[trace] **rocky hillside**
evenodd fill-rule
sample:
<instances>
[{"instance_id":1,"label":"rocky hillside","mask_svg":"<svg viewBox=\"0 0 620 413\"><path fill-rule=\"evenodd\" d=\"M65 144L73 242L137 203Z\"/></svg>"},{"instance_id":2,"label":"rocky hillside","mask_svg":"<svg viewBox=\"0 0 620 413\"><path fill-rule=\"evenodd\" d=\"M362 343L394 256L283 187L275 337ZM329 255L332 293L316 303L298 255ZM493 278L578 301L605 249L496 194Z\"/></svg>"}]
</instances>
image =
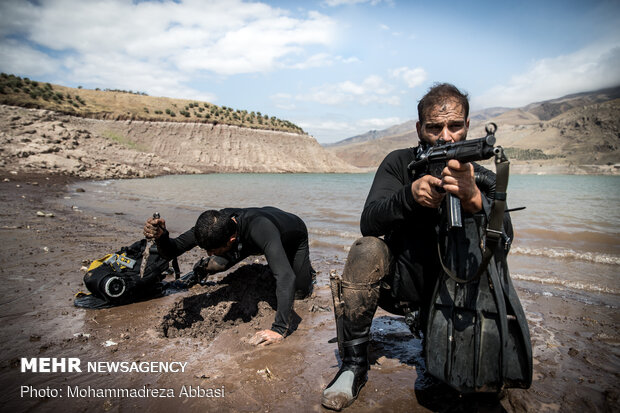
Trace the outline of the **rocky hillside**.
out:
<instances>
[{"instance_id":1,"label":"rocky hillside","mask_svg":"<svg viewBox=\"0 0 620 413\"><path fill-rule=\"evenodd\" d=\"M572 95L544 102L539 102L517 109L498 108L472 113L469 137L484 137L484 125L490 121L495 122L499 128L497 133L498 143L507 149L509 155L514 164L521 164L525 171L531 172L537 169L527 165L565 167L558 169L574 173L579 171L578 165L601 165L596 170L603 172L619 173L620 169L613 166L620 163L620 87L595 92ZM389 152L395 149L416 145L418 140L415 130L361 142L332 146L327 149L349 163L359 167L376 167Z\"/></svg>"},{"instance_id":2,"label":"rocky hillside","mask_svg":"<svg viewBox=\"0 0 620 413\"><path fill-rule=\"evenodd\" d=\"M0 105L0 170L19 172L58 173L93 179L154 176L171 173L250 172L358 172L357 168L351 166L324 149L313 138L301 134L253 129L218 124L91 119L62 114L53 111Z\"/></svg>"},{"instance_id":3,"label":"rocky hillside","mask_svg":"<svg viewBox=\"0 0 620 413\"><path fill-rule=\"evenodd\" d=\"M591 105L593 104L602 103L620 98L620 87L616 87L599 90L594 92L587 92L568 95L560 98L541 102L531 103L522 109L535 115L541 120L549 120L572 109Z\"/></svg>"}]
</instances>

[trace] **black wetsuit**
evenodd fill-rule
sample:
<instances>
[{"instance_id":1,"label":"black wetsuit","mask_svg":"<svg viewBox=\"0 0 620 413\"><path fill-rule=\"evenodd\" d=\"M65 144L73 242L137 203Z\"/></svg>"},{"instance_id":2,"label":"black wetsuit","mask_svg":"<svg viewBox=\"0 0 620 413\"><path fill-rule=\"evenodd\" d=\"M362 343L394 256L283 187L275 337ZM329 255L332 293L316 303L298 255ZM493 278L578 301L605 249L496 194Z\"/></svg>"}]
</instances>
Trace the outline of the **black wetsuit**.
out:
<instances>
[{"instance_id":1,"label":"black wetsuit","mask_svg":"<svg viewBox=\"0 0 620 413\"><path fill-rule=\"evenodd\" d=\"M312 282L309 255L307 228L303 221L295 215L273 207L261 208L227 208L222 211L235 217L237 224L237 242L224 258L224 269L229 268L250 255L265 255L269 266L276 280L277 313L271 329L285 336L289 331L291 323L292 309L296 290L308 291ZM157 240L159 254L168 259L178 256L197 246L193 227L176 238L170 238L167 231Z\"/></svg>"},{"instance_id":2,"label":"black wetsuit","mask_svg":"<svg viewBox=\"0 0 620 413\"><path fill-rule=\"evenodd\" d=\"M400 313L399 302L406 302L425 309L432 294L435 282L441 268L437 252L437 235L436 228L440 218L438 209L423 207L416 202L411 191L411 183L420 176L413 176L406 166L415 158L415 148L408 148L394 151L387 155L377 170L375 177L361 216L361 231L364 236L383 236L394 257L394 268L385 280L390 289L382 288L379 305L388 311ZM482 194L483 212L488 216L494 194L495 174L473 162L475 174L479 176L476 181ZM505 214L504 227L508 235L512 238L512 227L509 214ZM486 187L479 182L489 182L491 187Z\"/></svg>"}]
</instances>

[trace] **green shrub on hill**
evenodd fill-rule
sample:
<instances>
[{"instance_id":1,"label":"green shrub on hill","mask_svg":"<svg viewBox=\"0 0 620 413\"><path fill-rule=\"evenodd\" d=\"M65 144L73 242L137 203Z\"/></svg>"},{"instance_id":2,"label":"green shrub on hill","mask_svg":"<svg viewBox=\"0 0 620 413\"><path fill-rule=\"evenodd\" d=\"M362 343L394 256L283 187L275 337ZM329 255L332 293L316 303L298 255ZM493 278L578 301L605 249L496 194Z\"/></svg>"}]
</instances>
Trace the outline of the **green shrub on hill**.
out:
<instances>
[{"instance_id":1,"label":"green shrub on hill","mask_svg":"<svg viewBox=\"0 0 620 413\"><path fill-rule=\"evenodd\" d=\"M147 96L149 95L145 92L128 90L115 89L105 88L104 91L109 92L113 92L131 94L143 96Z\"/></svg>"}]
</instances>

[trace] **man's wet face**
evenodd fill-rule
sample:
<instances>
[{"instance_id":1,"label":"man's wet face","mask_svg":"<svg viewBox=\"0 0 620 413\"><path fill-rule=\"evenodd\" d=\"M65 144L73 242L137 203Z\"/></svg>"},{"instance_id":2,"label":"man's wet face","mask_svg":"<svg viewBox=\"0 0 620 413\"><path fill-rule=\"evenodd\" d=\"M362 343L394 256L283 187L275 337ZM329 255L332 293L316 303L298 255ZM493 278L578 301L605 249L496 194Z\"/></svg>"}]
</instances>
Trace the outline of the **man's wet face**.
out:
<instances>
[{"instance_id":1,"label":"man's wet face","mask_svg":"<svg viewBox=\"0 0 620 413\"><path fill-rule=\"evenodd\" d=\"M440 138L447 142L457 142L465 139L467 134L469 123L465 116L465 110L462 105L455 100L449 100L437 105L433 106L427 109L424 122L418 125L418 134L420 139L428 143L434 144Z\"/></svg>"}]
</instances>

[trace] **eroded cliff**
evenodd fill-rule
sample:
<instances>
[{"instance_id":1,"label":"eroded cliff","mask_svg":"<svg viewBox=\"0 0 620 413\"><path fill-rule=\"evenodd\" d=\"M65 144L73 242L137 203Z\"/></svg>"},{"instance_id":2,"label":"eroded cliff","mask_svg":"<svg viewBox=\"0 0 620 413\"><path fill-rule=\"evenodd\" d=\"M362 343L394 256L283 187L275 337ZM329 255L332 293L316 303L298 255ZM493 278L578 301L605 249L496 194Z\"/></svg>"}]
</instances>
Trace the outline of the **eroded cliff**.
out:
<instances>
[{"instance_id":1,"label":"eroded cliff","mask_svg":"<svg viewBox=\"0 0 620 413\"><path fill-rule=\"evenodd\" d=\"M312 137L291 133L241 128L235 126L194 123L98 120L65 115L46 110L28 109L2 105L0 109L0 139L2 156L0 167L6 170L34 172L48 171L90 178L142 177L173 173L247 172L276 173L286 172L313 173L358 172L358 170L324 149Z\"/></svg>"}]
</instances>

